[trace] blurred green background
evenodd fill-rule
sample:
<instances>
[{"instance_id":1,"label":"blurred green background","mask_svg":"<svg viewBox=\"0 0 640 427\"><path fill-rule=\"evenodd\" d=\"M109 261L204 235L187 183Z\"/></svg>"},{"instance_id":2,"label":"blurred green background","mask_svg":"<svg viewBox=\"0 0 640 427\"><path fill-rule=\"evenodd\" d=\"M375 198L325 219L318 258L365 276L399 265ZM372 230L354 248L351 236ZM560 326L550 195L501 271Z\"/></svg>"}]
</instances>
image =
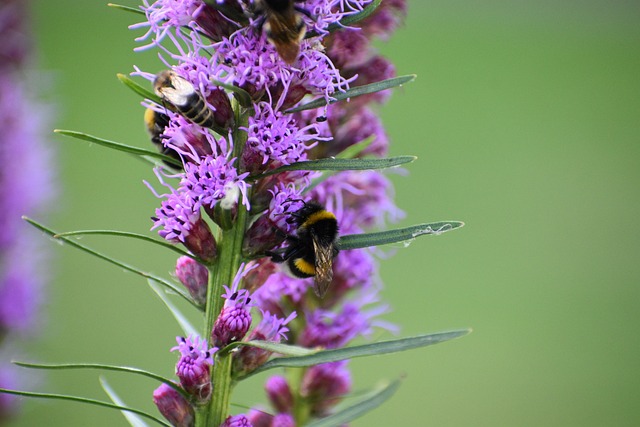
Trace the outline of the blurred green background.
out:
<instances>
[{"instance_id":1,"label":"blurred green background","mask_svg":"<svg viewBox=\"0 0 640 427\"><path fill-rule=\"evenodd\" d=\"M408 425L413 426L640 426L640 234L636 225L640 212L640 3L636 1L413 0L405 27L379 49L396 63L398 74L417 73L419 79L397 91L381 112L392 140L391 155L416 154L420 159L408 167L409 176L395 176L398 205L408 213L404 224L454 218L468 223L462 230L434 238L422 238L381 264L386 286L383 296L394 308L385 318L402 326L402 336L472 326L474 333L457 341L407 353L352 361L356 391L384 379L405 378L399 393L383 407L352 424L356 426ZM56 115L54 127L77 130L148 148L138 97L120 84L115 73L129 73L134 63L151 72L162 68L153 52L133 53L133 38L142 32L127 30L139 17L106 7L103 1L33 1L34 30L40 51L40 66L49 72ZM168 351L180 330L143 280L72 249L48 243L56 253L56 264L40 340L29 346L34 358L50 362L91 361L137 366L171 376L176 358ZM58 147L63 191L55 213L43 220L58 230L105 228L144 232L150 227L149 217L158 203L141 181L155 179L146 166L126 155L55 135L51 142ZM70 403L29 400L15 426L104 426L127 425L118 412ZM160 275L172 270L173 255L137 242L87 236L83 242ZM52 372L36 387L40 390L104 398L95 372ZM153 411L151 396L154 382L107 373L107 379L130 405ZM248 405L263 400L260 378L239 388L233 403Z\"/></svg>"}]
</instances>

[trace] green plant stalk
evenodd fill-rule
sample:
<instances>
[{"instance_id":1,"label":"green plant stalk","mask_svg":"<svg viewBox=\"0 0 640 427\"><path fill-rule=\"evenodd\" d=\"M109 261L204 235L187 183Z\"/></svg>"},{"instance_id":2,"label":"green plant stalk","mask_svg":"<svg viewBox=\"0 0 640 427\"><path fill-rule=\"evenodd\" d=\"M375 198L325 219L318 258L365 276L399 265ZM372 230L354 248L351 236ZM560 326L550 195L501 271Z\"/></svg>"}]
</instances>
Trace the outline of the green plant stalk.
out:
<instances>
[{"instance_id":1,"label":"green plant stalk","mask_svg":"<svg viewBox=\"0 0 640 427\"><path fill-rule=\"evenodd\" d=\"M223 285L231 286L234 278L242 262L242 245L246 227L248 215L246 207L239 202L237 208L237 216L231 228L227 230L219 230L217 242L218 254L216 259L209 268L209 279L203 337L209 340L216 319L223 308L224 300L221 296L223 292ZM196 408L196 427L220 426L229 414L229 406L232 387L231 370L232 354L217 355L212 371L213 394L207 407ZM240 159L247 137L246 132L239 129L248 125L249 112L242 108L234 99L233 105L236 126L233 133L234 157Z\"/></svg>"},{"instance_id":2,"label":"green plant stalk","mask_svg":"<svg viewBox=\"0 0 640 427\"><path fill-rule=\"evenodd\" d=\"M306 399L301 395L300 388L302 384L302 381L306 372L307 368L287 368L286 373L292 390L291 390L294 402L293 405L293 414L296 425L303 426L307 424L310 418L310 407Z\"/></svg>"}]
</instances>

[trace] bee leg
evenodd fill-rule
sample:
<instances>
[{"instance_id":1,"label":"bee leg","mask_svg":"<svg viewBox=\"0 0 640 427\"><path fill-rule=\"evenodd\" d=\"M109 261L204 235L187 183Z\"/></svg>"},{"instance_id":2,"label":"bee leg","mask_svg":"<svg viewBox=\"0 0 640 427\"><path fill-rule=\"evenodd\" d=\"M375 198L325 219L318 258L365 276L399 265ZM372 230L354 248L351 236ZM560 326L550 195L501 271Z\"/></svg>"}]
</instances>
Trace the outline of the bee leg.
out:
<instances>
[{"instance_id":1,"label":"bee leg","mask_svg":"<svg viewBox=\"0 0 640 427\"><path fill-rule=\"evenodd\" d=\"M287 258L285 258L284 253L285 252L271 251L267 251L266 250L265 255L271 258L271 261L277 263L281 263L285 262Z\"/></svg>"},{"instance_id":2,"label":"bee leg","mask_svg":"<svg viewBox=\"0 0 640 427\"><path fill-rule=\"evenodd\" d=\"M254 27L257 34L260 35L262 34L264 25L266 21L266 15L262 15L258 17L255 22L255 27Z\"/></svg>"},{"instance_id":3,"label":"bee leg","mask_svg":"<svg viewBox=\"0 0 640 427\"><path fill-rule=\"evenodd\" d=\"M295 246L290 246L285 248L273 251L265 251L265 255L270 257L272 262L280 263L284 262L293 257L299 255L300 248Z\"/></svg>"},{"instance_id":4,"label":"bee leg","mask_svg":"<svg viewBox=\"0 0 640 427\"><path fill-rule=\"evenodd\" d=\"M277 227L272 227L272 230L275 235L279 238L283 239L287 239L289 236L289 235Z\"/></svg>"},{"instance_id":5,"label":"bee leg","mask_svg":"<svg viewBox=\"0 0 640 427\"><path fill-rule=\"evenodd\" d=\"M281 263L287 260L292 257L297 257L304 253L305 250L304 247L299 244L300 240L295 236L286 235L286 239L293 244L284 248L271 251L266 251L264 255L271 257L272 262Z\"/></svg>"}]
</instances>

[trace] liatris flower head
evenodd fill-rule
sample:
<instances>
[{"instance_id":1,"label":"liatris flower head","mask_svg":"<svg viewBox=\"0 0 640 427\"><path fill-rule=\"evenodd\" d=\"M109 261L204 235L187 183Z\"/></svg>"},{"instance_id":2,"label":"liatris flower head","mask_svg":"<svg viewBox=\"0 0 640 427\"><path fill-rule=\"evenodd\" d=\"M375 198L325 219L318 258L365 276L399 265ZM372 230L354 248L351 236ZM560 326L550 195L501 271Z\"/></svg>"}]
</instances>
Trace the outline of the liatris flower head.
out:
<instances>
[{"instance_id":1,"label":"liatris flower head","mask_svg":"<svg viewBox=\"0 0 640 427\"><path fill-rule=\"evenodd\" d=\"M225 421L220 427L253 427L248 417L241 414L242 415L229 416Z\"/></svg>"},{"instance_id":2,"label":"liatris flower head","mask_svg":"<svg viewBox=\"0 0 640 427\"><path fill-rule=\"evenodd\" d=\"M246 269L242 264L231 287L224 286L225 292L222 296L225 300L223 308L221 312L217 318L212 331L212 341L216 346L221 348L235 341L241 340L245 335L251 326L252 318L250 310L252 306L250 294L246 289L240 289L240 280L256 266L251 266Z\"/></svg>"},{"instance_id":3,"label":"liatris flower head","mask_svg":"<svg viewBox=\"0 0 640 427\"><path fill-rule=\"evenodd\" d=\"M171 351L179 350L181 356L176 366L176 374L180 380L181 386L199 402L205 402L210 398L211 392L211 384L210 369L214 362L212 357L218 349L216 347L208 348L207 341L199 338L200 337L177 337L177 341L178 345L172 348Z\"/></svg>"}]
</instances>

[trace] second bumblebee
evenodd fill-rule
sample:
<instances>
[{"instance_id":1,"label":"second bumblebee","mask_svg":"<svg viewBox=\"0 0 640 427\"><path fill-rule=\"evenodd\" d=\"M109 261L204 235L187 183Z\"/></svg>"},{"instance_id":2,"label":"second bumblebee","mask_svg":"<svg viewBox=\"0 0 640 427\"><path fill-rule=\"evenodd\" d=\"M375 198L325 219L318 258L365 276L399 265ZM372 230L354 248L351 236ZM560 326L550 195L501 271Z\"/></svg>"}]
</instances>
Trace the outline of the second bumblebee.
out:
<instances>
[{"instance_id":1,"label":"second bumblebee","mask_svg":"<svg viewBox=\"0 0 640 427\"><path fill-rule=\"evenodd\" d=\"M173 71L168 70L164 70L157 75L154 82L154 92L161 98L163 102L167 103L185 117L194 123L204 127L213 128L215 124L213 113L208 107L200 94L196 91L194 86L190 82Z\"/></svg>"},{"instance_id":2,"label":"second bumblebee","mask_svg":"<svg viewBox=\"0 0 640 427\"><path fill-rule=\"evenodd\" d=\"M301 278L314 277L314 291L318 297L323 298L327 292L333 280L333 260L337 255L339 251L336 245L339 229L337 220L334 214L324 209L320 204L313 202L308 202L299 210L292 214L293 223L297 226L296 235L287 235L286 239L290 244L281 250L269 252L272 261L280 263L287 262L290 272L295 276Z\"/></svg>"}]
</instances>

